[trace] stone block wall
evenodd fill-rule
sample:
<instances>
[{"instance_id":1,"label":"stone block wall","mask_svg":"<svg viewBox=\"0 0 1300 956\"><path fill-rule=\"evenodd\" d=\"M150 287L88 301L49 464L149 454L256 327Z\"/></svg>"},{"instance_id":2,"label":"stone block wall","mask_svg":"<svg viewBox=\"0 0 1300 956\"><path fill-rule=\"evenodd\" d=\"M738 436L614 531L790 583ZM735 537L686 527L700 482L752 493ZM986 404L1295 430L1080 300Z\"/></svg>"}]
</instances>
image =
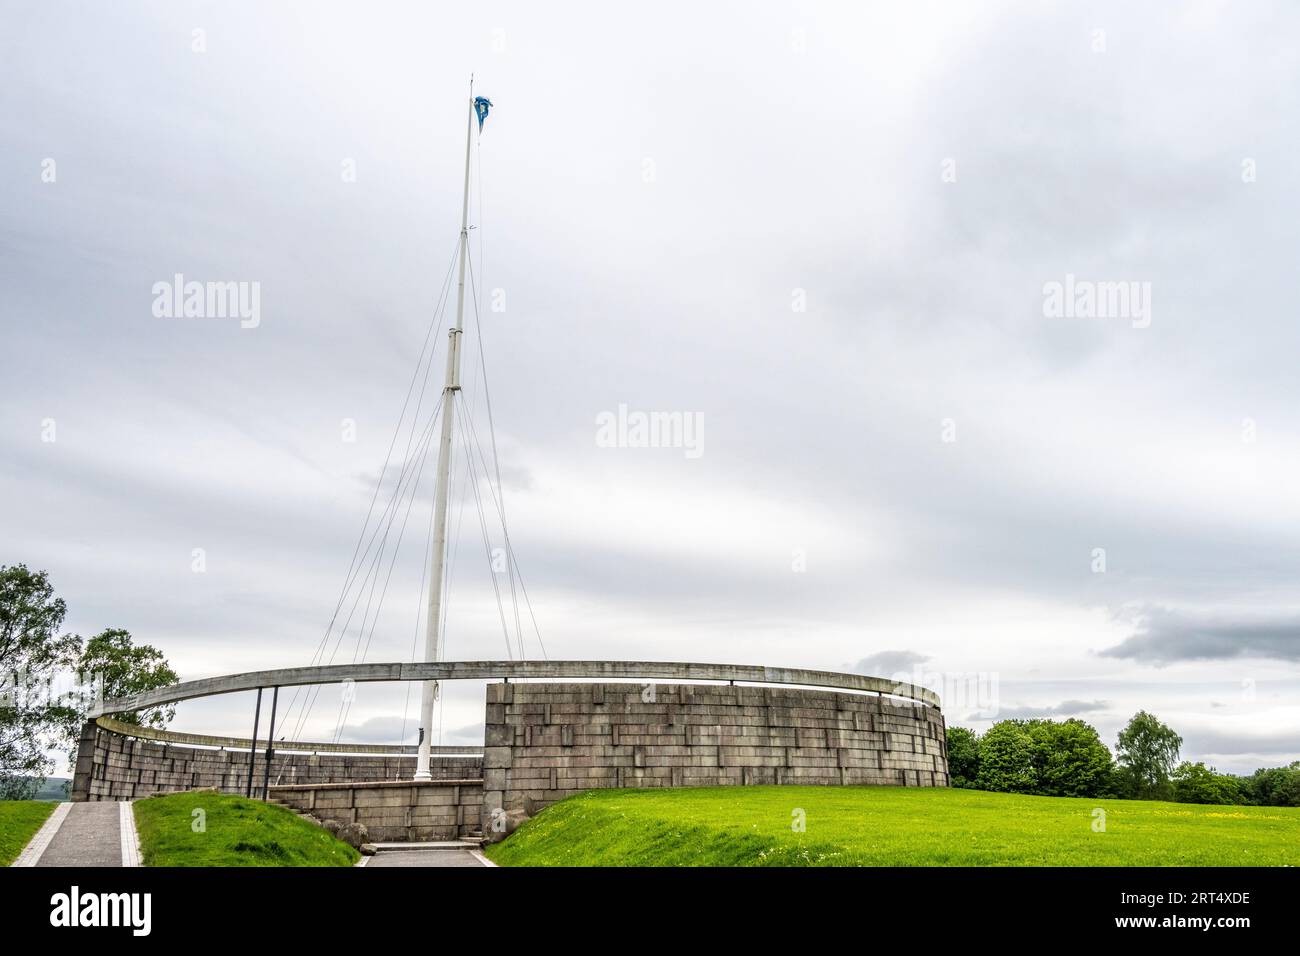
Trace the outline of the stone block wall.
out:
<instances>
[{"instance_id":1,"label":"stone block wall","mask_svg":"<svg viewBox=\"0 0 1300 956\"><path fill-rule=\"evenodd\" d=\"M483 802L483 788L480 780L414 782L408 781L384 781L356 785L334 784L280 786L270 788L271 797L325 820L364 824L371 842L446 841L476 834L480 829L480 815Z\"/></svg>"},{"instance_id":2,"label":"stone block wall","mask_svg":"<svg viewBox=\"0 0 1300 956\"><path fill-rule=\"evenodd\" d=\"M938 708L876 696L829 691L725 685L553 684L497 683L488 685L483 769L485 830L490 838L501 835L493 821L501 812L531 814L546 805L583 790L602 788L776 784L948 786L944 719Z\"/></svg>"},{"instance_id":3,"label":"stone block wall","mask_svg":"<svg viewBox=\"0 0 1300 956\"><path fill-rule=\"evenodd\" d=\"M73 801L128 800L158 792L214 787L226 792L244 793L248 782L249 760L248 750L202 748L150 741L110 732L90 722L82 732L71 795ZM415 756L396 756L277 752L272 759L270 784L303 784L411 779L415 768ZM433 757L430 772L438 779L481 778L481 758L476 756ZM255 755L253 767L254 792L260 792L265 768L265 748Z\"/></svg>"},{"instance_id":4,"label":"stone block wall","mask_svg":"<svg viewBox=\"0 0 1300 956\"><path fill-rule=\"evenodd\" d=\"M435 781L414 783L415 756L276 753L270 780L277 797L328 818L365 823L375 841L455 839L481 828L488 839L499 839L513 822L569 795L592 789L774 784L948 786L945 723L938 707L864 693L716 684L506 683L487 684L484 756L436 756L430 765ZM72 791L73 801L133 799L157 792L211 787L243 794L248 780L248 751L149 741L112 732L90 722L82 734ZM262 784L264 749L253 763L254 791Z\"/></svg>"}]
</instances>

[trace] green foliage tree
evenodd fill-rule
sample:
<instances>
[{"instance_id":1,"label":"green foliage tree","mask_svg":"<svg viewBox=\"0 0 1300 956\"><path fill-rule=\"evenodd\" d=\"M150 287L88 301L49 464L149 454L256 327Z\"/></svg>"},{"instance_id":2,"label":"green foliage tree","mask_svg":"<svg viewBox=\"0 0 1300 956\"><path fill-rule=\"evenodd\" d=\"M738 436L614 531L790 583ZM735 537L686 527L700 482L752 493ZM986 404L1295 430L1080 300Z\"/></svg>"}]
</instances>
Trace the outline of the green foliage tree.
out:
<instances>
[{"instance_id":1,"label":"green foliage tree","mask_svg":"<svg viewBox=\"0 0 1300 956\"><path fill-rule=\"evenodd\" d=\"M1114 765L1110 752L1093 727L1076 718L1058 722L1046 719L1006 720L997 722L977 741L979 762L974 785L980 789L1030 794L1062 796L1108 796L1114 789Z\"/></svg>"},{"instance_id":2,"label":"green foliage tree","mask_svg":"<svg viewBox=\"0 0 1300 956\"><path fill-rule=\"evenodd\" d=\"M1246 801L1255 805L1300 807L1300 761L1296 761L1284 768L1261 768L1243 782L1243 789Z\"/></svg>"},{"instance_id":3,"label":"green foliage tree","mask_svg":"<svg viewBox=\"0 0 1300 956\"><path fill-rule=\"evenodd\" d=\"M1072 718L1061 722L1043 719L1028 721L1027 729L1033 744L1034 762L1037 781L1034 793L1057 796L1108 796L1114 790L1114 764L1110 751L1102 741L1096 729L1079 719Z\"/></svg>"},{"instance_id":4,"label":"green foliage tree","mask_svg":"<svg viewBox=\"0 0 1300 956\"><path fill-rule=\"evenodd\" d=\"M950 781L952 787L971 788L976 785L979 771L979 735L966 727L947 727L947 757Z\"/></svg>"},{"instance_id":5,"label":"green foliage tree","mask_svg":"<svg viewBox=\"0 0 1300 956\"><path fill-rule=\"evenodd\" d=\"M1125 795L1139 799L1168 799L1172 796L1171 775L1179 755L1183 739L1173 730L1147 711L1140 711L1119 734L1117 752Z\"/></svg>"},{"instance_id":6,"label":"green foliage tree","mask_svg":"<svg viewBox=\"0 0 1300 956\"><path fill-rule=\"evenodd\" d=\"M56 675L75 666L81 649L80 637L59 633L66 613L65 601L56 597L45 572L33 572L22 564L11 566L0 566L0 799L27 799L39 790L54 764L45 754L50 736L56 734L76 712L68 701L52 693Z\"/></svg>"},{"instance_id":7,"label":"green foliage tree","mask_svg":"<svg viewBox=\"0 0 1300 956\"><path fill-rule=\"evenodd\" d=\"M1184 761L1173 771L1170 777L1173 797L1178 802L1205 804L1238 804L1244 801L1243 789L1237 777L1226 774L1219 774L1214 768L1207 768L1203 762L1192 763Z\"/></svg>"},{"instance_id":8,"label":"green foliage tree","mask_svg":"<svg viewBox=\"0 0 1300 956\"><path fill-rule=\"evenodd\" d=\"M1019 793L1033 793L1037 784L1037 775L1034 765L1034 741L1024 720L1005 720L994 723L979 739L979 766L976 788L984 790Z\"/></svg>"},{"instance_id":9,"label":"green foliage tree","mask_svg":"<svg viewBox=\"0 0 1300 956\"><path fill-rule=\"evenodd\" d=\"M160 650L148 644L136 645L129 631L119 628L109 628L88 640L78 661L78 673L82 684L90 690L68 714L62 726L62 735L69 752L69 761L74 763L81 729L86 719L87 706L92 699L101 698L105 700L130 696L178 682L180 677L170 666ZM174 704L135 712L125 712L115 715L118 719L143 726L162 728L175 716Z\"/></svg>"},{"instance_id":10,"label":"green foliage tree","mask_svg":"<svg viewBox=\"0 0 1300 956\"><path fill-rule=\"evenodd\" d=\"M178 682L180 677L170 666L160 650L148 644L136 645L129 631L111 627L87 641L79 662L79 668L83 681L93 686L96 694L108 699L131 696ZM144 726L163 727L174 717L175 709L174 705L116 715L119 719Z\"/></svg>"}]
</instances>

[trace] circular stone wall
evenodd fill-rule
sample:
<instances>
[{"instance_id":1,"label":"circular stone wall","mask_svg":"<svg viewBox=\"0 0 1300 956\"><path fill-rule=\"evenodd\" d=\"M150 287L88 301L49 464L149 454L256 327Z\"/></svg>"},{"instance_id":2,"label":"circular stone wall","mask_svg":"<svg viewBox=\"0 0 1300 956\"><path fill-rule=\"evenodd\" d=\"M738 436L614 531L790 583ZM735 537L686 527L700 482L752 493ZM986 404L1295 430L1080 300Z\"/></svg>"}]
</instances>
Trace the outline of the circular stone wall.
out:
<instances>
[{"instance_id":1,"label":"circular stone wall","mask_svg":"<svg viewBox=\"0 0 1300 956\"><path fill-rule=\"evenodd\" d=\"M161 792L211 788L238 794L248 792L251 740L157 731L102 718L87 723L83 730L70 797L73 801L130 800ZM269 777L266 773L266 741L262 738L251 762L252 792L260 793L264 779L272 786L381 781L411 779L415 769L414 748L367 746L348 747L328 744L276 744ZM430 764L434 779L479 779L482 775L481 748L441 748Z\"/></svg>"},{"instance_id":2,"label":"circular stone wall","mask_svg":"<svg viewBox=\"0 0 1300 956\"><path fill-rule=\"evenodd\" d=\"M666 787L771 784L948 786L944 717L936 706L861 694L778 687L677 684L498 683L487 685L484 767L485 820L502 811L532 813L545 804L588 789L623 787Z\"/></svg>"},{"instance_id":3,"label":"circular stone wall","mask_svg":"<svg viewBox=\"0 0 1300 956\"><path fill-rule=\"evenodd\" d=\"M410 784L414 747L277 742L270 782L280 797L306 800L311 809L346 798L344 810L354 823L369 815L377 826L420 840L443 825L453 835L482 821L485 836L498 839L511 821L567 796L590 789L772 784L948 786L945 726L937 695L925 688L862 675L745 665L611 661L473 661L313 666L206 678L96 705L83 731L73 782L72 800L127 799L153 792L211 786L238 793L247 788L250 741L129 727L107 716L168 703L256 689L356 681L501 680L486 686L485 739L481 748L440 748L433 767L436 780ZM412 822L424 803L456 808L446 819ZM262 783L265 739L253 763L253 789ZM454 799L429 788L453 788Z\"/></svg>"}]
</instances>

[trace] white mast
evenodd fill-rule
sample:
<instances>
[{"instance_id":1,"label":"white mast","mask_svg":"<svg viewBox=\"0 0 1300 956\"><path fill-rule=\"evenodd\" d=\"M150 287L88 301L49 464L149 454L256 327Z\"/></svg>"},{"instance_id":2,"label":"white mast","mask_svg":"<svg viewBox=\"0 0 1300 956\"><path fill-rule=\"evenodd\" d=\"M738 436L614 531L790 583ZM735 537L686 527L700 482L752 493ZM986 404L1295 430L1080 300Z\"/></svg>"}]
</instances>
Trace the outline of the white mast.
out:
<instances>
[{"instance_id":1,"label":"white mast","mask_svg":"<svg viewBox=\"0 0 1300 956\"><path fill-rule=\"evenodd\" d=\"M462 214L462 228L460 233L457 308L454 327L449 331L445 384L443 392L441 430L437 470L432 553L427 608L425 660L436 663L439 656L442 593L447 531L448 487L455 400L460 388L460 351L465 293L465 277L468 237L468 212L471 144L475 111L471 77ZM430 780L430 752L434 705L437 699L439 686L435 680L422 684L420 736L414 780Z\"/></svg>"}]
</instances>

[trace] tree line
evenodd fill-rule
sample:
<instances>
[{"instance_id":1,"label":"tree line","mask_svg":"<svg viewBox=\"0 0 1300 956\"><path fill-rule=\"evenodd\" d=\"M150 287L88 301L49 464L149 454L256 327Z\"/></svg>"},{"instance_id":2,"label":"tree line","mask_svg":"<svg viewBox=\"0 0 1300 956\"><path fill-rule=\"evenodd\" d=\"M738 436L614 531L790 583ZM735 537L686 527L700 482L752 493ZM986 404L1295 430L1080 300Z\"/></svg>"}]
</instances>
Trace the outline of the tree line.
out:
<instances>
[{"instance_id":1,"label":"tree line","mask_svg":"<svg viewBox=\"0 0 1300 956\"><path fill-rule=\"evenodd\" d=\"M0 567L0 799L30 799L42 786L55 765L48 752L65 748L72 760L89 705L96 699L127 696L178 682L178 676L157 647L136 643L127 629L108 628L88 639L72 633L61 633L68 607L55 593L45 571L33 572L22 564ZM162 728L175 714L171 706L120 716L129 722Z\"/></svg>"},{"instance_id":2,"label":"tree line","mask_svg":"<svg viewBox=\"0 0 1300 956\"><path fill-rule=\"evenodd\" d=\"M1139 711L1119 734L1114 755L1094 728L1083 720L1009 719L996 722L982 735L963 727L947 728L948 762L951 786L992 791L1054 796L1099 797L1174 801L1187 803L1300 806L1300 759L1285 767L1261 768L1248 777L1222 773L1202 762L1178 761L1183 740L1177 732L1146 711Z\"/></svg>"}]
</instances>

